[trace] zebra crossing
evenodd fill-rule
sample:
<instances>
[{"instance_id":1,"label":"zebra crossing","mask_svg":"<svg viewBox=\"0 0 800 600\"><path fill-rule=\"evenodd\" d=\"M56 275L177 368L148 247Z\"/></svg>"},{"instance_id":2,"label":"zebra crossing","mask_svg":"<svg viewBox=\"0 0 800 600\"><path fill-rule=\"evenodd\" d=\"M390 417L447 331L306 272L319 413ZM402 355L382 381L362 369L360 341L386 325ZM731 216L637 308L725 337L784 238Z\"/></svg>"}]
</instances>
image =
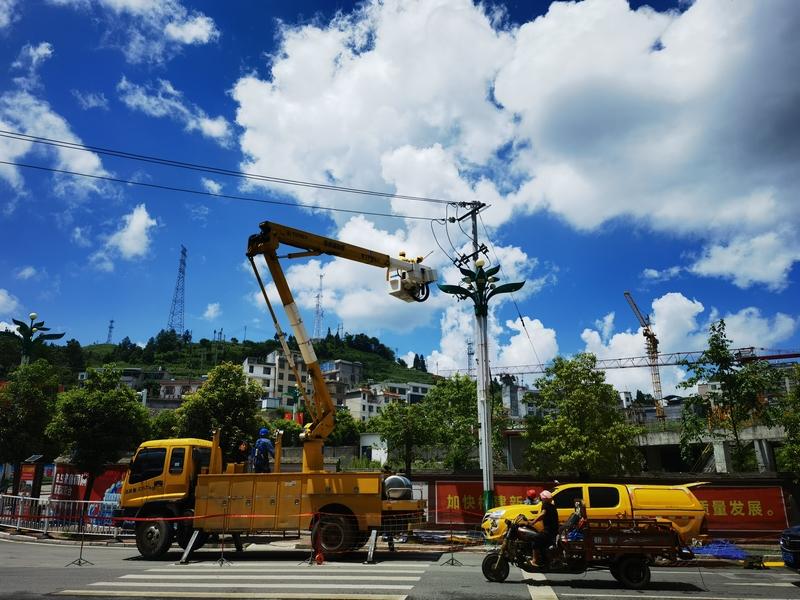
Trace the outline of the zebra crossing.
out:
<instances>
[{"instance_id":1,"label":"zebra crossing","mask_svg":"<svg viewBox=\"0 0 800 600\"><path fill-rule=\"evenodd\" d=\"M322 565L297 564L290 561L243 561L221 565L217 562L157 566L133 573L128 573L112 580L93 582L82 588L61 590L55 595L76 597L133 598L206 598L262 600L279 599L338 600L353 598L360 600L404 600L432 564L421 561L390 562L371 565L356 563L326 563Z\"/></svg>"}]
</instances>

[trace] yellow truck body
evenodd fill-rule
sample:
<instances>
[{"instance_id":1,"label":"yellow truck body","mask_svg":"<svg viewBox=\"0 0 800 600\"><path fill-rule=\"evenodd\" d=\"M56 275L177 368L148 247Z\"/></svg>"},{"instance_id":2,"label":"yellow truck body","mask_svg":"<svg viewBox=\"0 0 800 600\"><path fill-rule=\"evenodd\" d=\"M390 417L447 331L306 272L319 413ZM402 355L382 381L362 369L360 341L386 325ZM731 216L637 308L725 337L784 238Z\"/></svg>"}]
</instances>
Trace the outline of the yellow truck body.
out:
<instances>
[{"instance_id":1,"label":"yellow truck body","mask_svg":"<svg viewBox=\"0 0 800 600\"><path fill-rule=\"evenodd\" d=\"M553 491L553 500L561 523L567 520L574 510L575 500L581 500L585 507L588 519L618 519L653 518L669 521L685 543L705 533L706 515L704 508L690 489L701 484L673 485L583 483L558 485ZM520 504L493 508L485 514L481 526L485 538L490 541L500 541L505 533L505 519L512 519L521 514L532 520L540 513L540 504L528 505Z\"/></svg>"},{"instance_id":2,"label":"yellow truck body","mask_svg":"<svg viewBox=\"0 0 800 600\"><path fill-rule=\"evenodd\" d=\"M246 473L242 464L228 464L223 473L219 447L210 441L191 438L146 441L139 447L123 484L118 518L135 520L137 547L144 558L161 557L175 540L184 548L193 530L198 530L205 536L215 533L248 535L269 532L311 530L322 552L338 552L355 549L365 543L372 529L395 534L423 520L426 500L411 498L411 491L403 499L389 499L384 492L384 474L377 472L304 472Z\"/></svg>"}]
</instances>

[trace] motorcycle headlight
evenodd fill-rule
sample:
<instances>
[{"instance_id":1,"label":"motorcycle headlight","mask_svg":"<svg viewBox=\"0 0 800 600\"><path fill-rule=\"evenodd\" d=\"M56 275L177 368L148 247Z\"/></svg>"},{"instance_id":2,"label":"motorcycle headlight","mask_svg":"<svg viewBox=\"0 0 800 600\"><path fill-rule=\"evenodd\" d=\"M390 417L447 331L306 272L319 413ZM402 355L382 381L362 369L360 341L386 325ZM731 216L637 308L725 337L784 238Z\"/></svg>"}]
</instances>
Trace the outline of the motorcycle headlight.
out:
<instances>
[{"instance_id":1,"label":"motorcycle headlight","mask_svg":"<svg viewBox=\"0 0 800 600\"><path fill-rule=\"evenodd\" d=\"M505 511L503 510L497 510L486 513L484 517L484 521L486 519L499 520L504 515Z\"/></svg>"}]
</instances>

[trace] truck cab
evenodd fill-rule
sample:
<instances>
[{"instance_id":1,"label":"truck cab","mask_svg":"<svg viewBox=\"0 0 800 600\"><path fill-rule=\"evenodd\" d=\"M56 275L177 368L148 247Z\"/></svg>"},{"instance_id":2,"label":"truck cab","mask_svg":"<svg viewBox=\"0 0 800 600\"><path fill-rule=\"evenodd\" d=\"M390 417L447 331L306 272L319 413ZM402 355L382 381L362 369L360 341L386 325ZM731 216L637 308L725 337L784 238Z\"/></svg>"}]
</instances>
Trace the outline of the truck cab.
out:
<instances>
[{"instance_id":1,"label":"truck cab","mask_svg":"<svg viewBox=\"0 0 800 600\"><path fill-rule=\"evenodd\" d=\"M193 502L193 493L197 477L210 463L212 442L195 438L171 439L146 441L139 446L124 480L121 497L122 516L137 516L143 506L153 507L154 503L185 504L188 508Z\"/></svg>"}]
</instances>

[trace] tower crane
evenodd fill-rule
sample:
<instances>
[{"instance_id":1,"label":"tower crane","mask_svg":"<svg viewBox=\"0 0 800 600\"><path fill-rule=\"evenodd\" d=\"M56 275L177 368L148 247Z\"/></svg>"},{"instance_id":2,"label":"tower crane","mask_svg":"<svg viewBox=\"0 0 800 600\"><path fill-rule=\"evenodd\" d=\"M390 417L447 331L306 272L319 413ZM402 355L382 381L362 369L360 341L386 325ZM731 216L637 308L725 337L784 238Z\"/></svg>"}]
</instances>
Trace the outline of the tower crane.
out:
<instances>
[{"instance_id":1,"label":"tower crane","mask_svg":"<svg viewBox=\"0 0 800 600\"><path fill-rule=\"evenodd\" d=\"M634 313L643 329L643 334L646 341L646 347L651 374L656 415L658 419L664 419L665 415L662 403L663 399L659 367L658 339L651 327L650 319L641 312L629 291L625 291L624 295Z\"/></svg>"}]
</instances>

